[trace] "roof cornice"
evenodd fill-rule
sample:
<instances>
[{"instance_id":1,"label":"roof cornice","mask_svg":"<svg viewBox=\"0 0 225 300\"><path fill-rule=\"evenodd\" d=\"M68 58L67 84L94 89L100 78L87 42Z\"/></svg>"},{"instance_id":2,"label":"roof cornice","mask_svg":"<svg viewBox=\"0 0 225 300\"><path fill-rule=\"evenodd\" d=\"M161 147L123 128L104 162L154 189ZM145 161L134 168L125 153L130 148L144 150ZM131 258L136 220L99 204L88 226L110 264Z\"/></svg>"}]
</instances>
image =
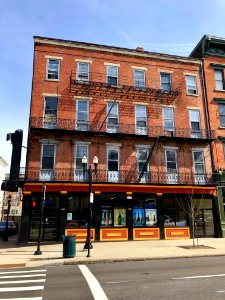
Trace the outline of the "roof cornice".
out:
<instances>
[{"instance_id":1,"label":"roof cornice","mask_svg":"<svg viewBox=\"0 0 225 300\"><path fill-rule=\"evenodd\" d=\"M113 53L117 54L133 56L156 59L165 60L175 61L185 63L201 64L201 61L199 59L195 59L188 57L178 56L174 55L157 53L153 52L143 51L138 51L131 49L127 48L123 48L111 46L102 45L90 43L81 42L58 39L44 37L34 36L34 43L37 44L41 44L67 47L74 48L81 48L92 51L101 51Z\"/></svg>"}]
</instances>

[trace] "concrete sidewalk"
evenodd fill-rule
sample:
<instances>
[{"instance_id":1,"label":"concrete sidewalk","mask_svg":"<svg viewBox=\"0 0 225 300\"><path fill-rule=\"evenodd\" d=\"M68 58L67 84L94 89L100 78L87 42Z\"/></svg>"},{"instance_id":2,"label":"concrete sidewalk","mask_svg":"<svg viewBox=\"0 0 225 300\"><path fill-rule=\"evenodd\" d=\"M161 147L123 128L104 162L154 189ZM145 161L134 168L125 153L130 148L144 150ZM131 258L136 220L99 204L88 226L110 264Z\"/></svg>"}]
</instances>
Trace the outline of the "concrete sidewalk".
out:
<instances>
[{"instance_id":1,"label":"concrete sidewalk","mask_svg":"<svg viewBox=\"0 0 225 300\"><path fill-rule=\"evenodd\" d=\"M87 258L87 250L83 250L84 243L76 243L76 256L73 258L63 258L63 244L41 244L42 255L33 255L37 248L35 244L23 246L17 246L16 237L11 237L7 243L0 240L0 268L31 267L35 267L45 265L55 265L89 263L116 261L139 260L174 258L205 256L212 256L225 255L225 238L203 238L198 240L199 247L192 248L192 240L170 240L134 241L112 242L97 242L93 243L93 249L91 249L91 257Z\"/></svg>"}]
</instances>

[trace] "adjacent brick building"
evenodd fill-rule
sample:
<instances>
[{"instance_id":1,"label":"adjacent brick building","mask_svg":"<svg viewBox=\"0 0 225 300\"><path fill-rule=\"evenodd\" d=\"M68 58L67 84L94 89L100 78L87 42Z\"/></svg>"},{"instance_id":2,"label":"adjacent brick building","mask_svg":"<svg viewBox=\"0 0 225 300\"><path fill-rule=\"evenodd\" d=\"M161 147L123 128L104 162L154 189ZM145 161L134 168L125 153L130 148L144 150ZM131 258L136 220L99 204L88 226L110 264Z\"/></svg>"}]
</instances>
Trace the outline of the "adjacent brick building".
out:
<instances>
[{"instance_id":1,"label":"adjacent brick building","mask_svg":"<svg viewBox=\"0 0 225 300\"><path fill-rule=\"evenodd\" d=\"M190 217L182 208L183 203L197 198L199 213L196 217L197 232L199 236L221 236L219 212L216 201L216 190L213 175L213 163L211 159L211 144L214 140L214 133L209 121L202 72L202 63L200 59L147 52L140 48L136 50L48 38L34 37L34 66L29 127L27 160L23 204L23 217L20 236L20 242L37 239L43 182L46 187L46 195L42 240L60 240L63 234L77 234L77 240L85 241L89 199L87 172L83 170L82 158L86 157L91 167L94 156L98 157L97 174L92 173L94 200L92 204L91 233L93 240L127 240L189 238L192 231Z\"/></svg>"}]
</instances>

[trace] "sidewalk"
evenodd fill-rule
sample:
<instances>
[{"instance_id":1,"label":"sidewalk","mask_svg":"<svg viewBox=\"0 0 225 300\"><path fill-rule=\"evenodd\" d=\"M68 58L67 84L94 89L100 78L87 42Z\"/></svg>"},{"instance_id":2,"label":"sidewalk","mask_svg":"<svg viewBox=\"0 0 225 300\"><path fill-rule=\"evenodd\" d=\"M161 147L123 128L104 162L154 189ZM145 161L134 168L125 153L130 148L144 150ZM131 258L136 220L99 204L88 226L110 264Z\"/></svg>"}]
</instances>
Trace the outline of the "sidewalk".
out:
<instances>
[{"instance_id":1,"label":"sidewalk","mask_svg":"<svg viewBox=\"0 0 225 300\"><path fill-rule=\"evenodd\" d=\"M91 257L87 258L87 250L83 250L84 243L76 243L76 256L73 258L63 258L63 244L41 244L42 255L33 255L37 248L37 245L17 246L16 237L11 237L7 243L0 240L0 268L31 267L36 267L44 265L52 265L75 264L116 261L139 260L174 258L205 256L212 256L225 255L225 238L203 238L198 240L199 247L194 248L182 248L185 247L192 246L192 240L172 240L134 241L112 242L97 242L93 243L93 249L90 249Z\"/></svg>"}]
</instances>

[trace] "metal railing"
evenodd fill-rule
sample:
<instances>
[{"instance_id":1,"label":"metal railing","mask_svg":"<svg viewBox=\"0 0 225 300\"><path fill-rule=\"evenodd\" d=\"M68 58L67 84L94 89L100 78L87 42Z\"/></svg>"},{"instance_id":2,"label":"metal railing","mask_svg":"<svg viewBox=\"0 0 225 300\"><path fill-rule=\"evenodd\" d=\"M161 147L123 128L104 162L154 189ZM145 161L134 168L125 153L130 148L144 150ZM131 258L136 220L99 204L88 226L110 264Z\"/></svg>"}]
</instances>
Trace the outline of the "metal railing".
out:
<instances>
[{"instance_id":1,"label":"metal railing","mask_svg":"<svg viewBox=\"0 0 225 300\"><path fill-rule=\"evenodd\" d=\"M75 120L58 118L54 119L54 122L49 122L49 118L41 117L30 117L30 127L33 128L54 129L82 131L85 132L111 133L131 135L145 135L151 137L163 136L167 137L178 138L208 139L214 139L214 131L207 129L203 129L196 131L189 128L172 128L167 129L162 126L153 126L139 127L134 124L120 123L114 124L107 122L104 123L97 121L90 122L86 121L79 121L75 122Z\"/></svg>"},{"instance_id":2,"label":"metal railing","mask_svg":"<svg viewBox=\"0 0 225 300\"><path fill-rule=\"evenodd\" d=\"M145 175L141 178L140 184L153 184L186 185L201 185L216 184L218 180L215 174L210 173L200 174L194 174L190 172L184 173L179 172L177 173L169 174L161 169L159 171L155 171L145 172ZM87 176L83 175L83 170L78 170L61 168L49 169L45 169L33 168L34 167L21 170L21 174L24 173L25 175L25 181L36 181L41 182L45 181L58 182L87 182ZM128 183L137 184L139 176L139 172L135 171L132 172L128 171L118 170L120 171L111 171L103 169L98 169L97 175L93 174L93 183Z\"/></svg>"}]
</instances>

